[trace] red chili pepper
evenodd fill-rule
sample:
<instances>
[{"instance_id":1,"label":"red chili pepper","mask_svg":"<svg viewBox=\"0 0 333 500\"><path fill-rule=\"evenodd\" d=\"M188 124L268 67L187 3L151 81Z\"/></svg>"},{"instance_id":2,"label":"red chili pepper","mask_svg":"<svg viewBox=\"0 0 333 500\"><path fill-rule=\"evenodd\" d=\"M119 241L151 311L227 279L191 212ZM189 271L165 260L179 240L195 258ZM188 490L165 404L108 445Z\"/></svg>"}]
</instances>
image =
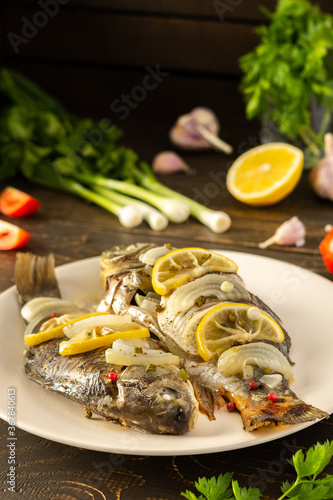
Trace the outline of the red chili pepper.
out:
<instances>
[{"instance_id":1,"label":"red chili pepper","mask_svg":"<svg viewBox=\"0 0 333 500\"><path fill-rule=\"evenodd\" d=\"M248 383L250 384L249 385L250 389L255 390L253 389L257 389L258 385L256 381L252 381Z\"/></svg>"},{"instance_id":2,"label":"red chili pepper","mask_svg":"<svg viewBox=\"0 0 333 500\"><path fill-rule=\"evenodd\" d=\"M227 405L227 409L230 413L231 412L235 411L236 407L236 406L234 402L229 402Z\"/></svg>"},{"instance_id":3,"label":"red chili pepper","mask_svg":"<svg viewBox=\"0 0 333 500\"><path fill-rule=\"evenodd\" d=\"M276 394L272 392L268 394L267 397L267 398L273 402L276 402L278 398Z\"/></svg>"},{"instance_id":4,"label":"red chili pepper","mask_svg":"<svg viewBox=\"0 0 333 500\"><path fill-rule=\"evenodd\" d=\"M19 248L23 246L28 242L31 234L22 229L17 226L7 222L0 220L0 250L9 250Z\"/></svg>"},{"instance_id":5,"label":"red chili pepper","mask_svg":"<svg viewBox=\"0 0 333 500\"><path fill-rule=\"evenodd\" d=\"M327 269L332 273L333 273L333 229L331 229L327 234L320 244L319 247L320 252L322 256L323 261Z\"/></svg>"},{"instance_id":6,"label":"red chili pepper","mask_svg":"<svg viewBox=\"0 0 333 500\"><path fill-rule=\"evenodd\" d=\"M50 318L55 318L59 316L58 313L54 312L50 314Z\"/></svg>"},{"instance_id":7,"label":"red chili pepper","mask_svg":"<svg viewBox=\"0 0 333 500\"><path fill-rule=\"evenodd\" d=\"M113 382L117 380L118 376L116 372L112 371L108 374L108 378L112 381L113 381Z\"/></svg>"},{"instance_id":8,"label":"red chili pepper","mask_svg":"<svg viewBox=\"0 0 333 500\"><path fill-rule=\"evenodd\" d=\"M36 212L41 205L41 203L36 199L24 192L12 187L6 187L0 196L0 210L4 215L17 218L29 216Z\"/></svg>"}]
</instances>

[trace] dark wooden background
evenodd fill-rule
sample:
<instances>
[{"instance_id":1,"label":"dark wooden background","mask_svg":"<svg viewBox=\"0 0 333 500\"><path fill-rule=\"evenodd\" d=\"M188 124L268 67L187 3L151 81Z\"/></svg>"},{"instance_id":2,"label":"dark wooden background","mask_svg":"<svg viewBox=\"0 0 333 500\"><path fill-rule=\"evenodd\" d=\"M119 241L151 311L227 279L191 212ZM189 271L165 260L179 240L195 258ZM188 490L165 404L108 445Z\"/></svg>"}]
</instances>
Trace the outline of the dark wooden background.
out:
<instances>
[{"instance_id":1,"label":"dark wooden background","mask_svg":"<svg viewBox=\"0 0 333 500\"><path fill-rule=\"evenodd\" d=\"M308 268L331 280L333 276L324 268L317 246L323 237L325 224L333 222L333 203L318 198L312 193L306 172L293 194L277 205L263 209L246 207L229 195L223 183L228 166L237 155L260 143L262 131L259 123L246 121L242 99L238 90L240 75L237 59L258 43L253 28L266 20L257 7L260 3L274 9L275 0L227 0L218 2L199 0L69 0L44 26L15 53L7 38L9 33L22 34L25 18L31 21L41 9L40 4L31 0L0 0L1 19L1 64L19 69L60 99L72 111L81 115L110 119L125 131L125 142L148 161L161 150L171 148L167 133L178 116L200 105L212 107L221 122L221 136L235 147L233 159L214 152L201 153L189 152L182 154L195 170L194 176L181 175L164 178L166 184L191 197L198 196L210 207L227 211L234 221L229 232L218 236L191 219L183 225L170 225L164 233L152 233L145 224L133 230L125 230L116 219L101 209L69 196L35 186L17 177L12 183L42 200L42 208L35 216L19 223L32 234L27 250L43 254L54 251L57 265L98 254L109 245L137 241L171 242L175 246L193 245L263 254ZM285 459L300 448L305 449L317 440L333 439L331 418L293 436L249 449L189 457L168 457L116 456L71 447L41 439L18 429L18 491L11 497L0 489L0 499L21 498L25 500L58 499L108 500L147 499L174 500L200 476L209 476L233 470L243 486L261 486L264 499L277 499L281 481L292 479L292 470ZM299 215L307 227L306 246L301 248L273 247L264 252L258 249L258 243L272 235L278 225L293 215ZM148 67L157 67L169 73L123 121L111 108L112 103L142 84ZM12 284L15 251L0 254L0 292ZM7 424L0 422L1 459L1 479L5 478L7 464L6 439ZM332 0L320 0L319 4L328 12L333 13ZM225 8L225 18L220 20ZM332 465L327 472L333 473Z\"/></svg>"}]
</instances>

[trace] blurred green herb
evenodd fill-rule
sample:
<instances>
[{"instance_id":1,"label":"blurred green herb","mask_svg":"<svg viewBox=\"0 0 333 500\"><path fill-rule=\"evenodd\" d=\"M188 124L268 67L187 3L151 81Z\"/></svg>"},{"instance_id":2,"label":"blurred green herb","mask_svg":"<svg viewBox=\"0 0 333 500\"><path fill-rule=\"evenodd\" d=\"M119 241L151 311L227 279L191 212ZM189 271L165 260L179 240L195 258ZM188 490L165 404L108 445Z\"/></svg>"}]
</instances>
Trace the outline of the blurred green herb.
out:
<instances>
[{"instance_id":1,"label":"blurred green herb","mask_svg":"<svg viewBox=\"0 0 333 500\"><path fill-rule=\"evenodd\" d=\"M300 500L333 500L333 475L327 475L319 480L318 477L324 470L331 460L333 455L333 441L326 441L324 444L318 443L309 449L305 454L302 450L298 450L293 456L289 462L295 469L297 476L296 480L292 483L284 482L281 488L282 494L277 500L289 499ZM213 477L209 479L205 478L199 478L195 485L196 489L200 494L199 498L189 490L180 494L189 500L260 500L261 497L260 490L256 488L241 488L236 480L232 479L233 473L220 474L217 479Z\"/></svg>"},{"instance_id":2,"label":"blurred green herb","mask_svg":"<svg viewBox=\"0 0 333 500\"><path fill-rule=\"evenodd\" d=\"M241 85L246 104L246 113L249 120L255 117L263 118L268 112L269 120L278 126L280 133L292 140L301 138L310 152L318 155L324 147L323 138L331 119L333 104L333 17L322 12L319 6L313 4L308 0L279 0L274 13L263 7L261 9L270 20L270 25L257 27L256 32L262 41L254 50L240 58L240 66L244 74ZM311 107L315 101L323 107L324 111L320 130L314 130L311 120Z\"/></svg>"},{"instance_id":3,"label":"blurred green herb","mask_svg":"<svg viewBox=\"0 0 333 500\"><path fill-rule=\"evenodd\" d=\"M118 143L123 134L120 129L106 121L98 123L90 119L78 119L67 111L60 103L23 75L13 70L4 69L0 70L0 95L1 103L0 126L0 181L21 173L30 180L48 187L68 192L97 204L117 215L121 223L127 227L133 227L139 224L144 218L155 231L165 229L169 219L173 222L183 222L190 214L218 233L228 228L229 217L222 212L215 212L184 196L166 187L157 180L148 164L139 160L136 152Z\"/></svg>"}]
</instances>

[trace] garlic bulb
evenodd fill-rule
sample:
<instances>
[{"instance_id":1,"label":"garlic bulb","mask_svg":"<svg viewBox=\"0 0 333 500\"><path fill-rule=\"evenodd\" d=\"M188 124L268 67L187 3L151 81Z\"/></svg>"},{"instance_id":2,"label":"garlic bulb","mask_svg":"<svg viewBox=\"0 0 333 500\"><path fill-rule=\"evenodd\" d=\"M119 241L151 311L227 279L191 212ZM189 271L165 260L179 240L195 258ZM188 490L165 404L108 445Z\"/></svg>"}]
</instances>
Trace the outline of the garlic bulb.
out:
<instances>
[{"instance_id":1,"label":"garlic bulb","mask_svg":"<svg viewBox=\"0 0 333 500\"><path fill-rule=\"evenodd\" d=\"M325 136L325 156L313 169L310 174L310 183L312 187L316 194L322 198L327 199L333 201L333 134L327 133Z\"/></svg>"},{"instance_id":2,"label":"garlic bulb","mask_svg":"<svg viewBox=\"0 0 333 500\"><path fill-rule=\"evenodd\" d=\"M189 166L180 156L175 153L171 151L165 151L160 153L155 156L152 162L152 168L155 173L160 174L172 174L183 171L188 173L192 171Z\"/></svg>"},{"instance_id":3,"label":"garlic bulb","mask_svg":"<svg viewBox=\"0 0 333 500\"><path fill-rule=\"evenodd\" d=\"M304 224L297 218L299 217L293 216L290 220L286 221L278 228L273 236L265 241L260 243L259 243L258 247L263 249L273 244L284 245L294 245L298 247L305 245L305 238L306 232Z\"/></svg>"},{"instance_id":4,"label":"garlic bulb","mask_svg":"<svg viewBox=\"0 0 333 500\"><path fill-rule=\"evenodd\" d=\"M220 125L216 116L210 109L202 107L197 107L187 114L180 117L170 132L170 141L176 145L185 149L197 149L216 148L228 154L232 154L233 148L228 144L219 138L218 136Z\"/></svg>"}]
</instances>

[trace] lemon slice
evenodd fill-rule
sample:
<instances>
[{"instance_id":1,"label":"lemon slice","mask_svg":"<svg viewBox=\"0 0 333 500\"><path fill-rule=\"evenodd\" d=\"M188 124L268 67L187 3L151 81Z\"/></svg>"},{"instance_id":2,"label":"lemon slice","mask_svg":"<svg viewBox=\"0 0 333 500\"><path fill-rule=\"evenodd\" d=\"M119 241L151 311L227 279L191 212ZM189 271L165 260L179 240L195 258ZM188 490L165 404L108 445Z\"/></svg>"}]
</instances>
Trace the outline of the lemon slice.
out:
<instances>
[{"instance_id":1,"label":"lemon slice","mask_svg":"<svg viewBox=\"0 0 333 500\"><path fill-rule=\"evenodd\" d=\"M301 150L291 145L284 143L269 143L252 149L239 157L233 164L229 170L227 176L227 188L232 195L237 199L250 205L259 206L263 206L275 204L285 198L296 186L300 178L302 173L304 157Z\"/></svg>"},{"instance_id":2,"label":"lemon slice","mask_svg":"<svg viewBox=\"0 0 333 500\"><path fill-rule=\"evenodd\" d=\"M256 307L243 303L232 303L228 302L219 305L209 311L200 322L196 331L196 341L199 354L205 361L219 356L233 345L234 342L245 343L249 343L255 340L265 340L277 343L283 342L284 336L282 329L270 316Z\"/></svg>"},{"instance_id":3,"label":"lemon slice","mask_svg":"<svg viewBox=\"0 0 333 500\"><path fill-rule=\"evenodd\" d=\"M213 272L227 272L232 273L237 272L238 266L230 259L223 255L200 248L182 248L171 252L159 259L153 267L152 276L152 284L155 292L163 296L171 290L179 287L184 284L197 278Z\"/></svg>"},{"instance_id":4,"label":"lemon slice","mask_svg":"<svg viewBox=\"0 0 333 500\"><path fill-rule=\"evenodd\" d=\"M37 345L50 340L63 337L64 335L63 329L68 326L87 318L94 316L101 315L108 315L108 312L104 312L102 313L90 313L79 317L64 323L60 324L53 328L35 333L29 334L24 337L26 343L29 347L32 346Z\"/></svg>"},{"instance_id":5,"label":"lemon slice","mask_svg":"<svg viewBox=\"0 0 333 500\"><path fill-rule=\"evenodd\" d=\"M63 355L72 355L87 352L102 347L108 347L115 341L119 339L125 340L141 338L145 338L150 336L149 330L139 324L140 328L134 328L131 330L107 333L102 329L95 328L91 330L81 332L67 341L62 341L59 345L59 353Z\"/></svg>"}]
</instances>

